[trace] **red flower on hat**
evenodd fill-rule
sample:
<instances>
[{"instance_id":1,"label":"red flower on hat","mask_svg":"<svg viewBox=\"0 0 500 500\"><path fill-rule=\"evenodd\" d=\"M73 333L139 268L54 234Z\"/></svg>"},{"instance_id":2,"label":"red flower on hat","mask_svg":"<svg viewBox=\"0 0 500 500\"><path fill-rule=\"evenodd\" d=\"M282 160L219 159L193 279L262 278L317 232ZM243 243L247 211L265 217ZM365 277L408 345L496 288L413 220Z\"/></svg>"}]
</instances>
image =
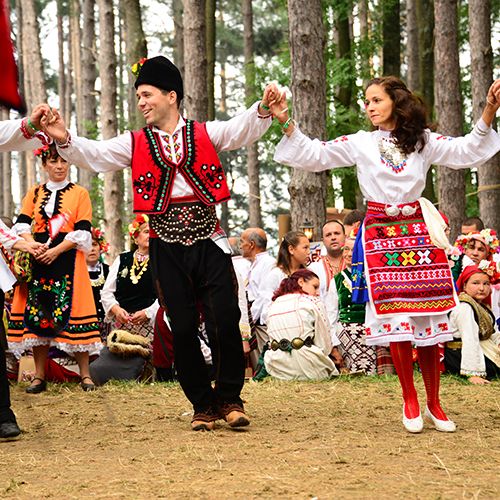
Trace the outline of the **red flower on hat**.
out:
<instances>
[{"instance_id":1,"label":"red flower on hat","mask_svg":"<svg viewBox=\"0 0 500 500\"><path fill-rule=\"evenodd\" d=\"M135 77L136 76L137 77L143 65L147 60L147 58L143 57L137 62L131 66L131 70Z\"/></svg>"}]
</instances>

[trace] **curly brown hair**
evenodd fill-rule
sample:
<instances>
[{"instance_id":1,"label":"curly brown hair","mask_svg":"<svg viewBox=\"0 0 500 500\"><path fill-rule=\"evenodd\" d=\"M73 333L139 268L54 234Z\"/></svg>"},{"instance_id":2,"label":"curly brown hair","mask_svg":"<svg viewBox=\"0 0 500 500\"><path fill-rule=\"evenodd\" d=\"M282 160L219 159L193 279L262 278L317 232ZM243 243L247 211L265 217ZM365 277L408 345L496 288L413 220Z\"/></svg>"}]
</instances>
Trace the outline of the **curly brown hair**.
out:
<instances>
[{"instance_id":1,"label":"curly brown hair","mask_svg":"<svg viewBox=\"0 0 500 500\"><path fill-rule=\"evenodd\" d=\"M428 120L428 114L425 104L421 98L409 90L404 82L395 76L385 76L371 79L366 86L365 91L372 85L378 85L382 87L394 103L394 109L393 114L395 121L395 127L392 133L401 152L407 155L415 151L421 152L426 144L426 135L425 130L429 128L433 128L431 124Z\"/></svg>"}]
</instances>

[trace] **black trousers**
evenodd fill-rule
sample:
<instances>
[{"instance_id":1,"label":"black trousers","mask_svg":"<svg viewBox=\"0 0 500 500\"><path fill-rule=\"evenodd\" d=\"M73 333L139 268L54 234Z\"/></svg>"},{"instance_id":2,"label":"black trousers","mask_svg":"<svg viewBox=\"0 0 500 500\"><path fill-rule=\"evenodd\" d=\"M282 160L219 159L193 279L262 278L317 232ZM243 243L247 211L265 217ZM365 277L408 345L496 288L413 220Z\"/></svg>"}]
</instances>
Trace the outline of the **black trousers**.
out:
<instances>
[{"instance_id":1,"label":"black trousers","mask_svg":"<svg viewBox=\"0 0 500 500\"><path fill-rule=\"evenodd\" d=\"M9 383L7 377L5 352L3 342L0 346L0 423L7 422L16 422L15 417L10 407L11 407ZM4 306L4 292L0 290L0 312L3 316ZM5 334L3 320L0 323L0 337L5 338Z\"/></svg>"},{"instance_id":2,"label":"black trousers","mask_svg":"<svg viewBox=\"0 0 500 500\"><path fill-rule=\"evenodd\" d=\"M239 327L240 314L237 296L237 284L230 255L226 254L210 239L199 241L191 246L186 246L179 243L167 243L158 238L150 238L150 254L153 276L157 289L160 302L165 307L170 320L173 334L175 363L179 382L184 392L194 407L195 412L204 412L224 403L235 403L242 404L240 393L243 386L245 365L242 342ZM215 385L213 389L198 338L199 306L203 314L215 369Z\"/></svg>"}]
</instances>

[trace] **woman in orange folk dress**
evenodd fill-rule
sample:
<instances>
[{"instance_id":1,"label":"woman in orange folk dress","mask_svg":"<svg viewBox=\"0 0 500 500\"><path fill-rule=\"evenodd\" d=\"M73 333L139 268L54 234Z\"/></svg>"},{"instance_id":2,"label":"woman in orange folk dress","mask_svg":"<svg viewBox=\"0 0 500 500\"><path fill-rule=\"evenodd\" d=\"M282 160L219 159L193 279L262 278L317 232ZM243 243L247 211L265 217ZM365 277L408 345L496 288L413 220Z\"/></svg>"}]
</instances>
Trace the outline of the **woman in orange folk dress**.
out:
<instances>
[{"instance_id":1,"label":"woman in orange folk dress","mask_svg":"<svg viewBox=\"0 0 500 500\"><path fill-rule=\"evenodd\" d=\"M54 145L44 147L34 152L40 158L49 180L45 183L31 188L23 200L21 212L13 229L27 240L33 240L47 244L43 251L33 260L31 281L16 288L8 332L9 348L18 356L32 348L35 362L35 377L26 392L36 394L46 390L45 369L49 348L53 346L75 357L79 365L82 390L95 390L89 371L89 355L98 353L102 347L91 286L84 253L89 251L92 243L91 232L92 209L89 195L86 189L68 181L69 164L57 152ZM61 223L59 232L55 235L57 222Z\"/></svg>"}]
</instances>

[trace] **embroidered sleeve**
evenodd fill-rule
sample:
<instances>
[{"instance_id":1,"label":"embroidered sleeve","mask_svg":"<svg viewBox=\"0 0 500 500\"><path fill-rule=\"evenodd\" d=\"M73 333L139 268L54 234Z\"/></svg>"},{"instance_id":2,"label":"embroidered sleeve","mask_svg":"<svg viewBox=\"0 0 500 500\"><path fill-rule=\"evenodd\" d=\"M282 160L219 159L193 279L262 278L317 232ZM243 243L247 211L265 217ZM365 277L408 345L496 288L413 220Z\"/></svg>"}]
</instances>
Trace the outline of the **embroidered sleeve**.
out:
<instances>
[{"instance_id":1,"label":"embroidered sleeve","mask_svg":"<svg viewBox=\"0 0 500 500\"><path fill-rule=\"evenodd\" d=\"M0 220L0 243L6 250L10 250L15 243L20 239L15 232L8 228L2 220Z\"/></svg>"},{"instance_id":2,"label":"embroidered sleeve","mask_svg":"<svg viewBox=\"0 0 500 500\"><path fill-rule=\"evenodd\" d=\"M104 310L106 314L106 320L110 321L113 317L111 310L113 306L119 304L115 297L117 279L120 262L120 256L118 256L110 267L109 272L102 290L101 291L101 300Z\"/></svg>"},{"instance_id":3,"label":"embroidered sleeve","mask_svg":"<svg viewBox=\"0 0 500 500\"><path fill-rule=\"evenodd\" d=\"M428 163L446 166L453 169L468 168L480 166L500 150L500 137L496 131L486 126L485 122L480 120L469 134L462 137L457 137L453 138L433 133L429 133L429 140L422 152L425 156Z\"/></svg>"},{"instance_id":4,"label":"embroidered sleeve","mask_svg":"<svg viewBox=\"0 0 500 500\"><path fill-rule=\"evenodd\" d=\"M355 135L343 136L333 140L326 142L316 139L311 139L302 133L297 125L289 137L284 135L277 147L275 151L274 160L279 163L312 172L318 172L334 168L351 166L356 163L356 148L354 139Z\"/></svg>"}]
</instances>

